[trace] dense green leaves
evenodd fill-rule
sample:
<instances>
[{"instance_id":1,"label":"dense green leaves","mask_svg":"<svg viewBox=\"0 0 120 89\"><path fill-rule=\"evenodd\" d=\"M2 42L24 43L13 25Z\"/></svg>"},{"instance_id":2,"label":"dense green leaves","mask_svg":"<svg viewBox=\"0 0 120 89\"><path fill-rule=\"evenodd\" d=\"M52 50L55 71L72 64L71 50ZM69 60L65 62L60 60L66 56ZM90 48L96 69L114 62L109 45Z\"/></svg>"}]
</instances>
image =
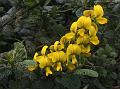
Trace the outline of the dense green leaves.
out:
<instances>
[{"instance_id":1,"label":"dense green leaves","mask_svg":"<svg viewBox=\"0 0 120 89\"><path fill-rule=\"evenodd\" d=\"M73 75L71 75L66 77L60 78L56 78L56 81L64 86L65 88L70 89L79 89L81 85L81 82L79 76Z\"/></svg>"}]
</instances>

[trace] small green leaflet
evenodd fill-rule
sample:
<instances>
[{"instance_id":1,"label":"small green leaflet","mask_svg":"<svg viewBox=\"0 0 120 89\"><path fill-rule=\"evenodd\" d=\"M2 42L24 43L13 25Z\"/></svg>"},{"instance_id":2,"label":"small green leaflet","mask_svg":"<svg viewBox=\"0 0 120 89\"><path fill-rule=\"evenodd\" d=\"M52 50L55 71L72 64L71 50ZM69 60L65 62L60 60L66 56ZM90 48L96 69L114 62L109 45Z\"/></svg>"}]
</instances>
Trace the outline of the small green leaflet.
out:
<instances>
[{"instance_id":1,"label":"small green leaflet","mask_svg":"<svg viewBox=\"0 0 120 89\"><path fill-rule=\"evenodd\" d=\"M77 69L74 74L86 76L94 77L98 77L98 73L96 71L89 69Z\"/></svg>"}]
</instances>

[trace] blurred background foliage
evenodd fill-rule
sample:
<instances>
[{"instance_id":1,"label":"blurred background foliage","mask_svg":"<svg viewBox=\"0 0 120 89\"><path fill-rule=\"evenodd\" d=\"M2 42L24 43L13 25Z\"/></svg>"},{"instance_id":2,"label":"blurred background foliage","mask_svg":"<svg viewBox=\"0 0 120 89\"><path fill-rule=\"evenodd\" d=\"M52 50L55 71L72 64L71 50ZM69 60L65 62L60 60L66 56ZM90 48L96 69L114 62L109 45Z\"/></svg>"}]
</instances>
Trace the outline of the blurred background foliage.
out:
<instances>
[{"instance_id":1,"label":"blurred background foliage","mask_svg":"<svg viewBox=\"0 0 120 89\"><path fill-rule=\"evenodd\" d=\"M22 9L16 13L16 17L4 26L0 28L0 89L120 89L120 45L120 17L120 0L4 0L0 0L0 15L1 17L6 14L7 11L13 6L19 4ZM52 76L48 77L42 76L40 70L33 72L27 71L27 68L36 65L32 59L35 52L41 50L43 45L49 45L53 44L57 40L59 40L62 35L69 31L70 26L78 17L82 15L83 10L92 8L96 4L101 4L105 11L105 16L109 19L108 24L104 26L104 25L100 27L98 35L100 39L100 43L97 47L93 47L92 56L88 58L82 58L83 65L81 66L81 70L79 70L73 74L69 72L66 74L63 73L62 75L58 74L58 76Z\"/></svg>"}]
</instances>

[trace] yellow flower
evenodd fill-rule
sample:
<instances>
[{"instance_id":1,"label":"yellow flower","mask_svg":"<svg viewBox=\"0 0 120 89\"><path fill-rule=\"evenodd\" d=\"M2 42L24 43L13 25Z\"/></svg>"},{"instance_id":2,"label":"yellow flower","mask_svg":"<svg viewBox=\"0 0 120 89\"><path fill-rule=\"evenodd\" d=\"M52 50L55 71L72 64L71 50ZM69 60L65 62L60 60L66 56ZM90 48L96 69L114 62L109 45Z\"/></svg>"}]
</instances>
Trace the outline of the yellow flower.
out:
<instances>
[{"instance_id":1,"label":"yellow flower","mask_svg":"<svg viewBox=\"0 0 120 89\"><path fill-rule=\"evenodd\" d=\"M106 24L107 23L107 19L103 17L100 17L96 18L96 19L99 24Z\"/></svg>"},{"instance_id":2,"label":"yellow flower","mask_svg":"<svg viewBox=\"0 0 120 89\"><path fill-rule=\"evenodd\" d=\"M94 11L92 10L85 10L83 13L84 16L93 18L94 16Z\"/></svg>"},{"instance_id":3,"label":"yellow flower","mask_svg":"<svg viewBox=\"0 0 120 89\"><path fill-rule=\"evenodd\" d=\"M89 29L89 35L91 36L95 36L97 33L97 28L96 30L94 26L90 26L92 27Z\"/></svg>"},{"instance_id":4,"label":"yellow flower","mask_svg":"<svg viewBox=\"0 0 120 89\"><path fill-rule=\"evenodd\" d=\"M85 29L81 28L83 29L79 29L77 35L84 36L85 32Z\"/></svg>"},{"instance_id":5,"label":"yellow flower","mask_svg":"<svg viewBox=\"0 0 120 89\"><path fill-rule=\"evenodd\" d=\"M98 5L94 5L94 13L95 17L101 17L105 14L104 13L102 6Z\"/></svg>"},{"instance_id":6,"label":"yellow flower","mask_svg":"<svg viewBox=\"0 0 120 89\"><path fill-rule=\"evenodd\" d=\"M33 59L36 63L37 60L37 56L40 55L36 52Z\"/></svg>"},{"instance_id":7,"label":"yellow flower","mask_svg":"<svg viewBox=\"0 0 120 89\"><path fill-rule=\"evenodd\" d=\"M72 71L78 66L81 66L78 64L80 64L78 60L77 61L77 56L87 56L87 57L91 55L91 45L97 45L99 44L99 40L97 36L98 28L97 23L102 24L103 24L107 23L107 19L103 17L104 13L102 6L98 5L94 5L94 9L92 10L86 10L83 12L83 16L79 17L77 21L72 23L70 28L70 32L61 37L60 41L56 41L54 44L49 47L49 51L48 52L47 50L48 46L44 46L41 51L41 55L40 55L37 53L35 53L34 58L34 62L35 60L36 64L39 64L39 67L44 69L46 72L46 76L53 74L53 71L62 71L64 67L65 67ZM34 71L37 65L33 66L29 66L27 69L30 71ZM65 52L66 50L66 54ZM47 54L46 52L47 51Z\"/></svg>"},{"instance_id":8,"label":"yellow flower","mask_svg":"<svg viewBox=\"0 0 120 89\"><path fill-rule=\"evenodd\" d=\"M74 68L76 68L74 64L70 63L69 63L66 65L69 70L72 71L76 69Z\"/></svg>"},{"instance_id":9,"label":"yellow flower","mask_svg":"<svg viewBox=\"0 0 120 89\"><path fill-rule=\"evenodd\" d=\"M57 41L54 43L55 44L50 46L50 50L51 52L55 51L59 51L63 49L64 47L62 44L61 46L59 41Z\"/></svg>"},{"instance_id":10,"label":"yellow flower","mask_svg":"<svg viewBox=\"0 0 120 89\"><path fill-rule=\"evenodd\" d=\"M90 42L95 45L98 45L99 44L99 40L97 36L93 36L90 38Z\"/></svg>"},{"instance_id":11,"label":"yellow flower","mask_svg":"<svg viewBox=\"0 0 120 89\"><path fill-rule=\"evenodd\" d=\"M52 70L51 72L50 67L46 67L45 69L46 73L46 77L47 76L50 74L52 74Z\"/></svg>"},{"instance_id":12,"label":"yellow flower","mask_svg":"<svg viewBox=\"0 0 120 89\"><path fill-rule=\"evenodd\" d=\"M85 10L83 13L84 16L91 17L92 19L96 18L96 21L100 24L106 24L107 23L107 19L103 17L104 13L102 6L98 5L94 5L94 9L92 10Z\"/></svg>"},{"instance_id":13,"label":"yellow flower","mask_svg":"<svg viewBox=\"0 0 120 89\"><path fill-rule=\"evenodd\" d=\"M107 19L103 17L104 13L102 6L98 5L94 5L94 14L98 23L101 24L106 24L107 23Z\"/></svg>"},{"instance_id":14,"label":"yellow flower","mask_svg":"<svg viewBox=\"0 0 120 89\"><path fill-rule=\"evenodd\" d=\"M78 62L75 55L72 55L72 64L77 64Z\"/></svg>"},{"instance_id":15,"label":"yellow flower","mask_svg":"<svg viewBox=\"0 0 120 89\"><path fill-rule=\"evenodd\" d=\"M42 56L41 54L41 56L36 56L39 54L37 53L35 54L34 59L35 61L39 63L40 68L43 68L47 66L50 66L51 62L49 58L48 60L48 57L46 55L46 50L48 47L49 46L44 46L41 51Z\"/></svg>"},{"instance_id":16,"label":"yellow flower","mask_svg":"<svg viewBox=\"0 0 120 89\"><path fill-rule=\"evenodd\" d=\"M80 44L81 50L81 52L84 53L89 53L91 49L90 45L85 45L87 46L81 45Z\"/></svg>"},{"instance_id":17,"label":"yellow flower","mask_svg":"<svg viewBox=\"0 0 120 89\"><path fill-rule=\"evenodd\" d=\"M97 27L96 23L92 22L92 27L93 25L95 29L98 33L98 25Z\"/></svg>"},{"instance_id":18,"label":"yellow flower","mask_svg":"<svg viewBox=\"0 0 120 89\"><path fill-rule=\"evenodd\" d=\"M67 42L69 42L69 40L67 40L65 36L61 36L63 37L60 39L60 44L64 46Z\"/></svg>"},{"instance_id":19,"label":"yellow flower","mask_svg":"<svg viewBox=\"0 0 120 89\"><path fill-rule=\"evenodd\" d=\"M56 70L58 71L62 71L62 67L61 62L57 62L56 65Z\"/></svg>"},{"instance_id":20,"label":"yellow flower","mask_svg":"<svg viewBox=\"0 0 120 89\"><path fill-rule=\"evenodd\" d=\"M66 34L65 35L66 39L70 40L74 38L75 37L75 33L71 32Z\"/></svg>"},{"instance_id":21,"label":"yellow flower","mask_svg":"<svg viewBox=\"0 0 120 89\"><path fill-rule=\"evenodd\" d=\"M49 52L48 56L52 61L54 63L60 61L61 62L65 62L66 60L66 56L64 52L62 51L58 51L50 53Z\"/></svg>"},{"instance_id":22,"label":"yellow flower","mask_svg":"<svg viewBox=\"0 0 120 89\"><path fill-rule=\"evenodd\" d=\"M48 47L49 46L44 46L41 51L41 54L44 55L45 55L46 51L46 50Z\"/></svg>"},{"instance_id":23,"label":"yellow flower","mask_svg":"<svg viewBox=\"0 0 120 89\"><path fill-rule=\"evenodd\" d=\"M66 61L66 54L62 51L55 51L57 52L53 52L49 54L48 55L48 56L52 61L54 64L54 68L58 71L62 71L62 67L61 63L67 62Z\"/></svg>"},{"instance_id":24,"label":"yellow flower","mask_svg":"<svg viewBox=\"0 0 120 89\"><path fill-rule=\"evenodd\" d=\"M79 17L79 19L77 20L77 24L78 28L84 28L89 29L91 26L91 18L90 17L83 16Z\"/></svg>"},{"instance_id":25,"label":"yellow flower","mask_svg":"<svg viewBox=\"0 0 120 89\"><path fill-rule=\"evenodd\" d=\"M85 36L79 36L76 41L78 45L79 44L88 44L89 42L89 36L86 34L83 35Z\"/></svg>"},{"instance_id":26,"label":"yellow flower","mask_svg":"<svg viewBox=\"0 0 120 89\"><path fill-rule=\"evenodd\" d=\"M64 35L60 40L60 44L63 45L67 44L65 43L70 43L70 41L74 40L75 36L75 33L71 32L66 34L65 33L65 37Z\"/></svg>"},{"instance_id":27,"label":"yellow flower","mask_svg":"<svg viewBox=\"0 0 120 89\"><path fill-rule=\"evenodd\" d=\"M75 44L70 44L67 48L67 52L66 50L67 56L75 54L80 55L81 51L81 49L79 45Z\"/></svg>"},{"instance_id":28,"label":"yellow flower","mask_svg":"<svg viewBox=\"0 0 120 89\"><path fill-rule=\"evenodd\" d=\"M50 58L49 60L47 56L39 56L38 59L39 67L41 68L45 68L46 66L50 66L51 64Z\"/></svg>"},{"instance_id":29,"label":"yellow flower","mask_svg":"<svg viewBox=\"0 0 120 89\"><path fill-rule=\"evenodd\" d=\"M76 33L77 31L77 22L73 22L70 28L70 31Z\"/></svg>"}]
</instances>

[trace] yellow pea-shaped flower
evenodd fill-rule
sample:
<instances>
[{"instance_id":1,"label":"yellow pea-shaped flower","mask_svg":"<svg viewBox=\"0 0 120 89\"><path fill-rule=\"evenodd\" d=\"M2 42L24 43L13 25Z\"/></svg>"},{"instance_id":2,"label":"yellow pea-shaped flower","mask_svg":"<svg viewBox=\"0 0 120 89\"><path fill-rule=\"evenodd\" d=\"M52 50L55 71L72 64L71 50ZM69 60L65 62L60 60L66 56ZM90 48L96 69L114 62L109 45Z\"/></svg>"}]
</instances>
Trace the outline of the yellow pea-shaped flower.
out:
<instances>
[{"instance_id":1,"label":"yellow pea-shaped flower","mask_svg":"<svg viewBox=\"0 0 120 89\"><path fill-rule=\"evenodd\" d=\"M82 28L85 27L83 28L89 29L91 25L92 22L90 17L82 16L78 18L77 23L78 28Z\"/></svg>"},{"instance_id":2,"label":"yellow pea-shaped flower","mask_svg":"<svg viewBox=\"0 0 120 89\"><path fill-rule=\"evenodd\" d=\"M46 67L45 69L46 73L46 76L50 75L51 73L52 75L52 70L51 72L50 67Z\"/></svg>"},{"instance_id":3,"label":"yellow pea-shaped flower","mask_svg":"<svg viewBox=\"0 0 120 89\"><path fill-rule=\"evenodd\" d=\"M103 9L101 5L94 5L94 11L95 17L101 17L105 14L104 13Z\"/></svg>"}]
</instances>

